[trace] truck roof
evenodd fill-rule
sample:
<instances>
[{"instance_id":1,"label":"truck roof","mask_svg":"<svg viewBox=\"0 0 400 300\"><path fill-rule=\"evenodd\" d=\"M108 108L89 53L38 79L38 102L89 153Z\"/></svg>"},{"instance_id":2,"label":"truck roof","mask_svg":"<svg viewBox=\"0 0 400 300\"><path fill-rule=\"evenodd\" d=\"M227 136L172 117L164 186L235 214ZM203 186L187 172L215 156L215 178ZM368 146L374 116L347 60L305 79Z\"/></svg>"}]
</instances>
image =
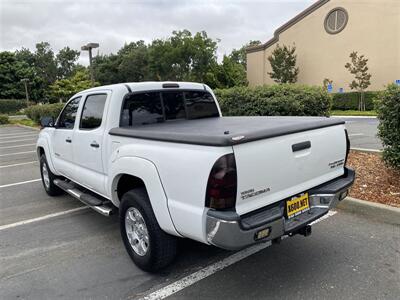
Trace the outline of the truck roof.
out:
<instances>
[{"instance_id":1,"label":"truck roof","mask_svg":"<svg viewBox=\"0 0 400 300\"><path fill-rule=\"evenodd\" d=\"M114 84L95 87L81 91L78 94L82 93L99 91L102 90L113 90L122 88L127 90L127 92L143 91L154 90L161 90L166 88L162 86L169 85L177 85L180 87L174 87L179 89L202 90L206 90L211 91L207 85L201 83L191 82L167 81L145 81L143 82L130 82Z\"/></svg>"}]
</instances>

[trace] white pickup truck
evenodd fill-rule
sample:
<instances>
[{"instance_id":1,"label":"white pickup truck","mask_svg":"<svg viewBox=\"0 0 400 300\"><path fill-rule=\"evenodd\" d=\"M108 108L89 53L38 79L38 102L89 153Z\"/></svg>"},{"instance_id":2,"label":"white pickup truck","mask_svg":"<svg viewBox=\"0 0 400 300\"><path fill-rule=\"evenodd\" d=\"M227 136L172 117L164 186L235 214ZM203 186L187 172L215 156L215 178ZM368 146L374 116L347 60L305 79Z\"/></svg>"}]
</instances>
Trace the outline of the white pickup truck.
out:
<instances>
[{"instance_id":1,"label":"white pickup truck","mask_svg":"<svg viewBox=\"0 0 400 300\"><path fill-rule=\"evenodd\" d=\"M37 153L40 159L40 169L45 190L51 196L66 192L103 215L119 212L122 239L131 258L142 270L155 271L169 264L176 255L177 236L232 250L267 241L279 241L283 235L302 234L307 237L311 232L310 223L324 215L341 200L345 198L354 180L355 172L345 166L350 146L343 120L322 117L222 117L218 103L211 89L204 84L183 82L145 82L119 84L88 89L73 96L67 103L57 119L42 118L42 127L37 144Z\"/></svg>"}]
</instances>

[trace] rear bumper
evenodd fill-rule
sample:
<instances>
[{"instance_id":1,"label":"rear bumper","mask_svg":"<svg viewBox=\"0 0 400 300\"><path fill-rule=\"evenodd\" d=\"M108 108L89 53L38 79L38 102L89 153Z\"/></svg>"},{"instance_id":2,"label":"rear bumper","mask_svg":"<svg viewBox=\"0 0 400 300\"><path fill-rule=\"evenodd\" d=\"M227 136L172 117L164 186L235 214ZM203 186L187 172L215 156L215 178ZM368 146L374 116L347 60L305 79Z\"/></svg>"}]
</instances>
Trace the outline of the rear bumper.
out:
<instances>
[{"instance_id":1,"label":"rear bumper","mask_svg":"<svg viewBox=\"0 0 400 300\"><path fill-rule=\"evenodd\" d=\"M262 209L240 216L235 211L224 211L208 210L206 220L206 231L208 243L224 249L233 250L237 250L256 243L268 241L279 237L286 234L290 235L295 234L302 228L325 214L347 196L348 190L354 182L355 176L354 170L345 167L345 174L340 177L309 190L308 189L309 197L310 210L295 217L289 220L284 217L284 212L285 200L280 201ZM263 233L268 232L267 236L261 239L257 239L258 235L262 231Z\"/></svg>"}]
</instances>

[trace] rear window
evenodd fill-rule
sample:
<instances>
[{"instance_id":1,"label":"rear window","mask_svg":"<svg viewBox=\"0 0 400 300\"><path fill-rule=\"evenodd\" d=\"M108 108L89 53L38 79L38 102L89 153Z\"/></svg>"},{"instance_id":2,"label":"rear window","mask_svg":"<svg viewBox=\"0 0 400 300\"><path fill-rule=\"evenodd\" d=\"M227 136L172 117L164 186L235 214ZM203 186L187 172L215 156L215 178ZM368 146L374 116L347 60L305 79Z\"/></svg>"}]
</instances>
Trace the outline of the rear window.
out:
<instances>
[{"instance_id":1,"label":"rear window","mask_svg":"<svg viewBox=\"0 0 400 300\"><path fill-rule=\"evenodd\" d=\"M165 112L165 119L167 120L182 119L186 118L185 104L184 102L183 93L181 92L163 92L162 94L162 98L164 106Z\"/></svg>"},{"instance_id":2,"label":"rear window","mask_svg":"<svg viewBox=\"0 0 400 300\"><path fill-rule=\"evenodd\" d=\"M131 95L127 98L125 100L122 110L120 125L123 126L142 125L155 123L164 121L164 117L161 102L160 93L156 92L151 93L147 93L135 94Z\"/></svg>"},{"instance_id":3,"label":"rear window","mask_svg":"<svg viewBox=\"0 0 400 300\"><path fill-rule=\"evenodd\" d=\"M212 96L210 93L201 91L189 91L184 93L186 102L186 108L188 112L188 117L191 119L195 119L209 117L218 117L219 115L218 109Z\"/></svg>"},{"instance_id":4,"label":"rear window","mask_svg":"<svg viewBox=\"0 0 400 300\"><path fill-rule=\"evenodd\" d=\"M130 126L150 124L179 119L195 119L211 117L219 117L217 106L211 94L205 91L165 91L161 92L155 92L137 93L129 95L125 98L121 114L120 126Z\"/></svg>"}]
</instances>

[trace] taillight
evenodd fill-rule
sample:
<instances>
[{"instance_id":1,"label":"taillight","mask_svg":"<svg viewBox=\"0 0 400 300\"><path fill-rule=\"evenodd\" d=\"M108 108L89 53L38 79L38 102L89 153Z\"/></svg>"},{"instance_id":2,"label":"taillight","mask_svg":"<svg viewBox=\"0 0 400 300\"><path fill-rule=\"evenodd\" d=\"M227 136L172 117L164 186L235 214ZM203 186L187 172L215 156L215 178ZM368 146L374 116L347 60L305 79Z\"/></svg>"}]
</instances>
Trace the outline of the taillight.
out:
<instances>
[{"instance_id":1,"label":"taillight","mask_svg":"<svg viewBox=\"0 0 400 300\"><path fill-rule=\"evenodd\" d=\"M345 130L346 142L346 152L345 165L346 165L350 149L350 141L347 130L345 128L344 132Z\"/></svg>"},{"instance_id":2,"label":"taillight","mask_svg":"<svg viewBox=\"0 0 400 300\"><path fill-rule=\"evenodd\" d=\"M231 209L235 207L237 188L237 179L236 164L234 154L228 154L221 157L215 162L213 167L210 173L207 185L206 195L206 199L205 203L206 207L222 210L223 209Z\"/></svg>"}]
</instances>

